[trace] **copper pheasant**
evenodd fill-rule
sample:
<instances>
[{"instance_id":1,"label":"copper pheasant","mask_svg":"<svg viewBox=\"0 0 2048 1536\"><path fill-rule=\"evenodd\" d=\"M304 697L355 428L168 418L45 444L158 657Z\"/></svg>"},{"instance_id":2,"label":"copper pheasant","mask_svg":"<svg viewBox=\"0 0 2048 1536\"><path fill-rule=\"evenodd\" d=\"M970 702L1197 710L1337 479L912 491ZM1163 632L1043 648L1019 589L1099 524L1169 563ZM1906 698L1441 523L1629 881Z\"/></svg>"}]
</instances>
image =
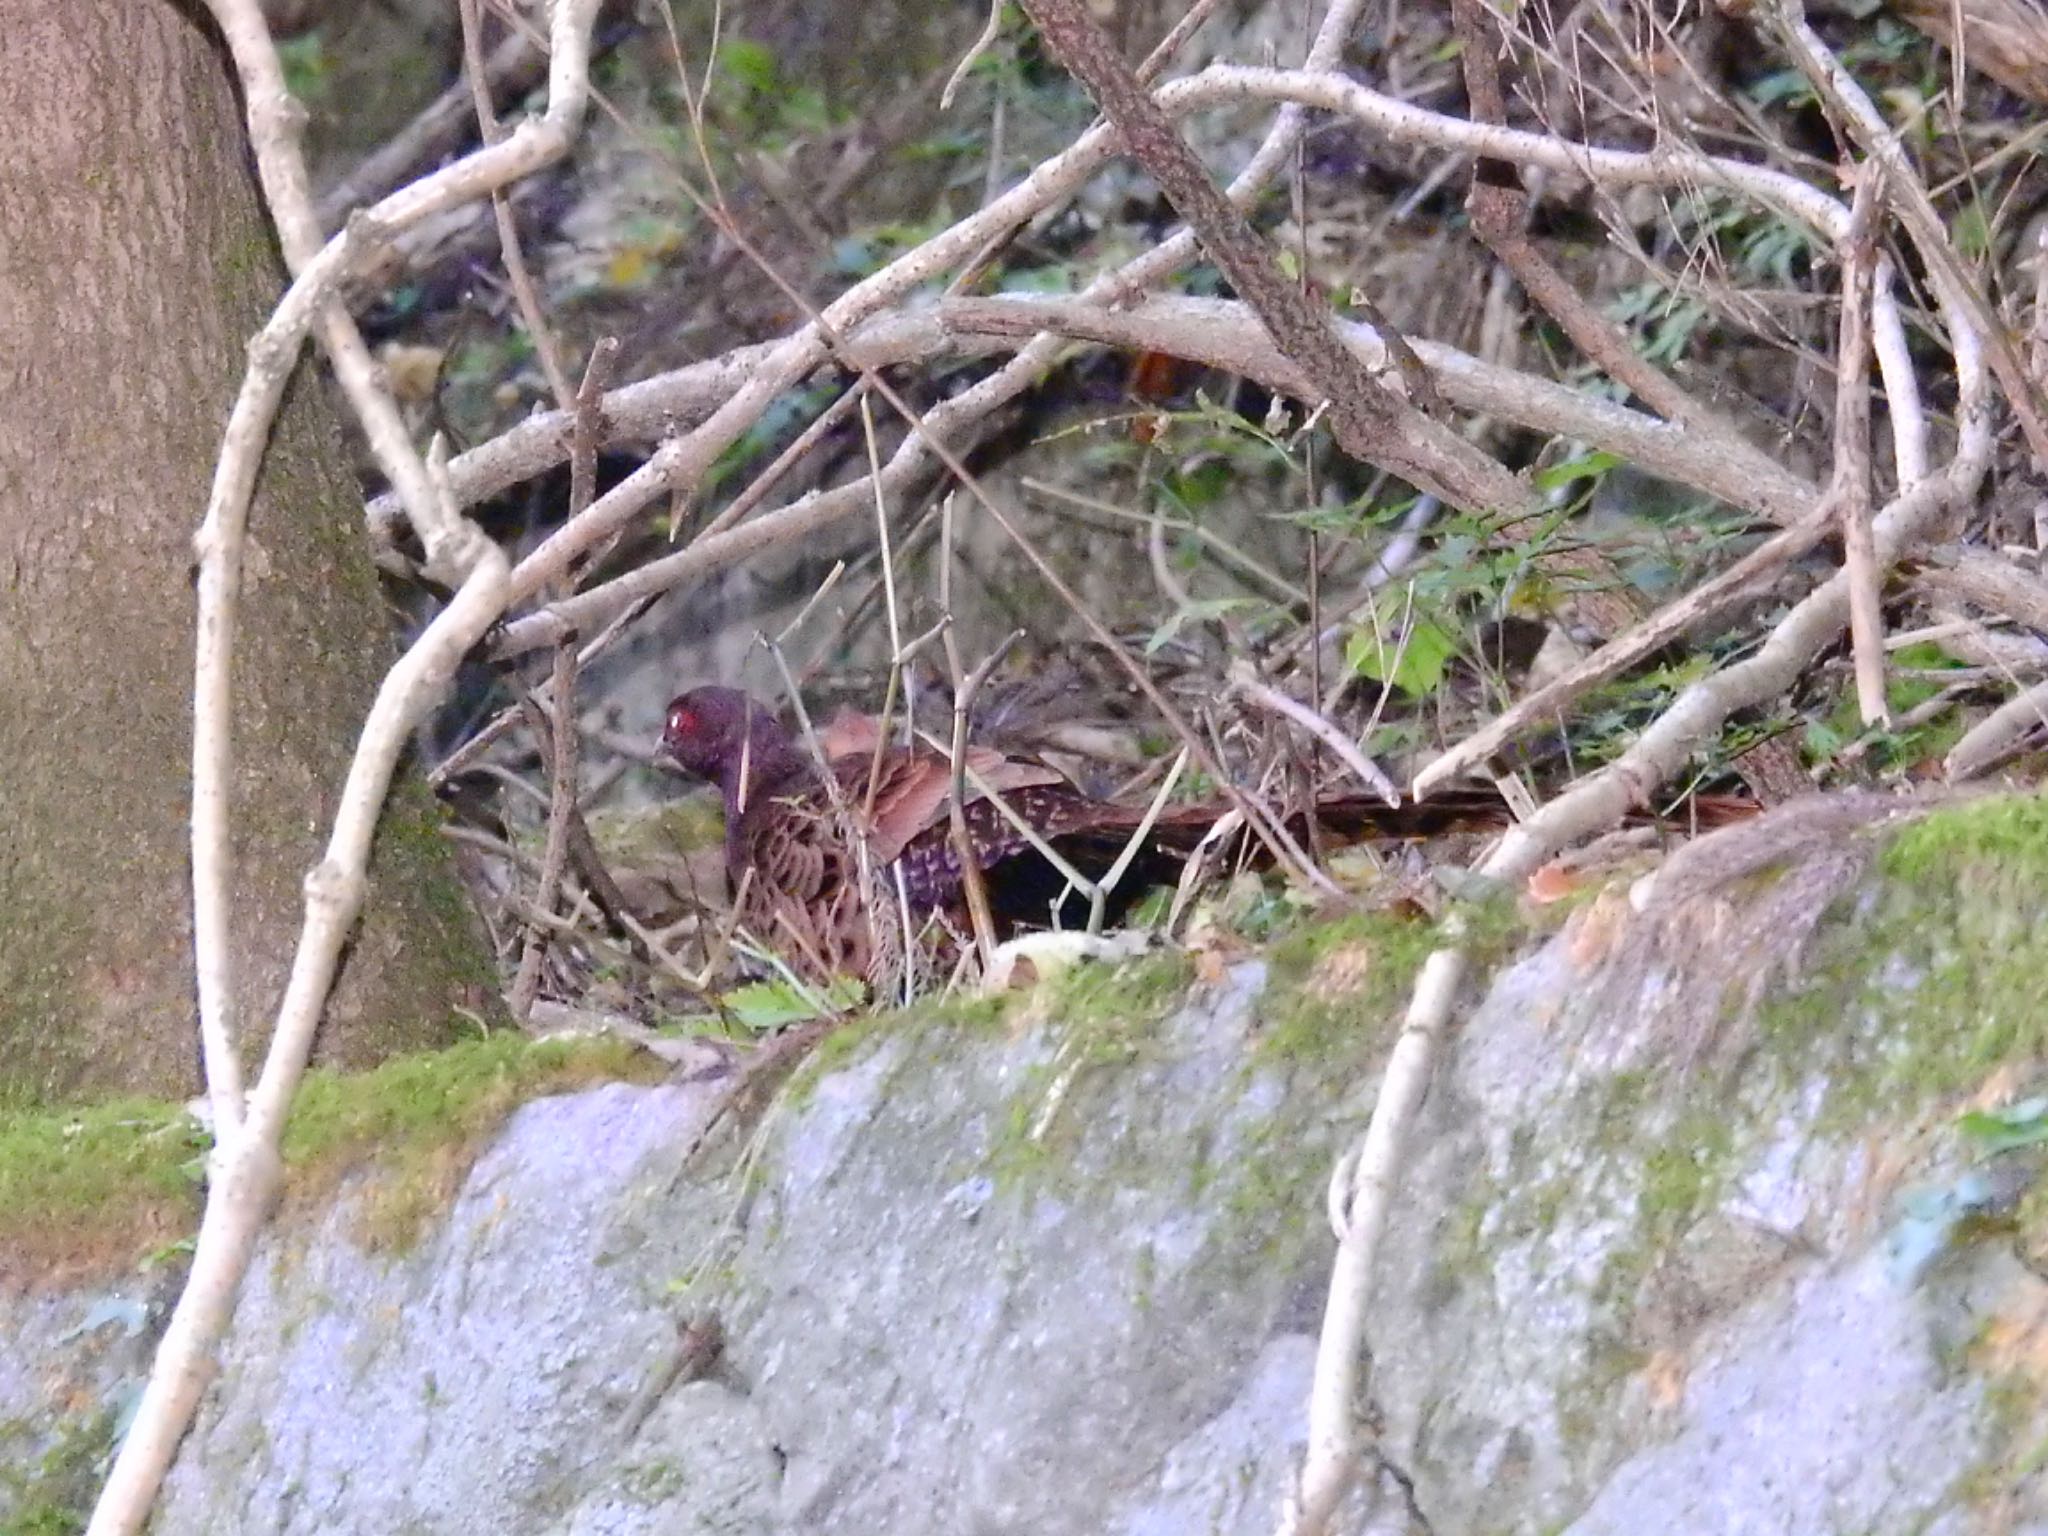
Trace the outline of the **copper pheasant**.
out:
<instances>
[{"instance_id":1,"label":"copper pheasant","mask_svg":"<svg viewBox=\"0 0 2048 1536\"><path fill-rule=\"evenodd\" d=\"M951 764L947 755L923 746L844 755L828 762L832 783L764 705L737 690L709 685L681 695L670 704L661 752L683 770L719 785L725 804L727 869L744 927L810 977L849 974L875 979L900 950L899 897L919 928L935 919L955 933L966 931L964 882L950 827ZM978 746L969 750L969 767L1031 828L1090 877L1104 873L1142 819L1144 811L1091 799L1072 787L1056 770ZM1044 924L1064 882L990 799L972 790L965 811L966 831L1000 925ZM1191 847L1214 817L1174 813L1158 831L1150 869L1135 869L1131 892L1170 849Z\"/></svg>"},{"instance_id":2,"label":"copper pheasant","mask_svg":"<svg viewBox=\"0 0 2048 1536\"><path fill-rule=\"evenodd\" d=\"M901 906L907 905L914 927L935 925L956 935L967 931L964 882L950 827L951 762L936 749L898 747L839 756L828 763L831 784L766 706L737 690L707 685L678 696L670 705L660 749L678 768L719 785L726 807L726 865L745 929L811 978L847 973L876 980L901 951ZM976 746L968 764L1038 836L1091 879L1105 874L1144 819L1144 808L1101 801L1082 793L1051 768ZM964 809L967 832L999 928L1044 926L1066 883L992 800L976 793ZM1504 825L1507 813L1496 795L1451 792L1420 806L1393 807L1357 798L1319 804L1317 817L1355 835L1415 836L1475 822ZM1125 902L1174 872L1225 808L1214 804L1170 807L1150 828L1139 857L1117 889Z\"/></svg>"}]
</instances>

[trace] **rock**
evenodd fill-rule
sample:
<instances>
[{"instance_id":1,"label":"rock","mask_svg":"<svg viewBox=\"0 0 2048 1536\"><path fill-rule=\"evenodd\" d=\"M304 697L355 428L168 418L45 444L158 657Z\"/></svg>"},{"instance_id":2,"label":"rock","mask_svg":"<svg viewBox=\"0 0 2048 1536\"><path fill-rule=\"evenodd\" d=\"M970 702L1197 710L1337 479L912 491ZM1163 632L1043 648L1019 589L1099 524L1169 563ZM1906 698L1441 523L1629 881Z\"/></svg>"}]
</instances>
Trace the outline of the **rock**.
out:
<instances>
[{"instance_id":1,"label":"rock","mask_svg":"<svg viewBox=\"0 0 2048 1536\"><path fill-rule=\"evenodd\" d=\"M1330 1162L1362 1126L1425 929L1357 919L1223 969L1182 998L1188 971L1154 959L1120 977L1086 967L1023 1000L929 1009L831 1035L757 1123L735 1119L691 1157L726 1083L606 1088L527 1105L471 1172L448 1214L408 1252L366 1251L351 1216L377 1175L266 1235L205 1408L168 1485L155 1532L533 1532L1268 1533L1298 1458L1332 1241L1321 1212ZM2043 1050L2035 971L2048 907L2048 809L2024 799L1947 808L1910 825L1836 829L1827 881L1740 862L1739 890L1696 893L1714 908L1791 893L1821 914L1766 957L1770 936L1731 918L1723 953L1666 944L1684 910L1603 905L1598 945L1568 928L1501 971L1441 1065L1403 1179L1370 1317L1370 1403L1385 1461L1343 1514L1342 1531L1928 1533L2048 1529L2040 1472L2048 1283L2031 1267L2040 1219L2027 1150L1987 1154L1957 1131L1962 1108L2023 1099ZM0 1471L39 1466L51 1423L92 1421L135 1382L147 1341L100 1287L0 1303ZM678 1327L710 1314L723 1322L724 1350L701 1370L677 1369ZM0 1474L0 1527L22 1515L21 1479ZM1701 996L1733 1011L1703 1031Z\"/></svg>"}]
</instances>

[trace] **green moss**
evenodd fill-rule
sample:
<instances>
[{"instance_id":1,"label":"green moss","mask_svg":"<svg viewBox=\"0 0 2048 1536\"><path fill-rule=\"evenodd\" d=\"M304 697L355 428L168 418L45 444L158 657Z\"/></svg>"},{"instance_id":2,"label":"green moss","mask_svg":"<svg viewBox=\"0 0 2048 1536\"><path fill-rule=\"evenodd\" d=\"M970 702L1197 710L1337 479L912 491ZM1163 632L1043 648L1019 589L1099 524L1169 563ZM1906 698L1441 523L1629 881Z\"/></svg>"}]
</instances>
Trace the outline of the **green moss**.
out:
<instances>
[{"instance_id":1,"label":"green moss","mask_svg":"<svg viewBox=\"0 0 2048 1536\"><path fill-rule=\"evenodd\" d=\"M1327 1180L1333 1147L1329 1140L1311 1135L1308 1125L1290 1113L1274 1117L1252 1134L1228 1175L1220 1204L1226 1219L1218 1238L1212 1240L1212 1261L1238 1277L1284 1264L1286 1255L1297 1248L1310 1229L1310 1217L1322 1209L1313 1196L1318 1184Z\"/></svg>"},{"instance_id":2,"label":"green moss","mask_svg":"<svg viewBox=\"0 0 2048 1536\"><path fill-rule=\"evenodd\" d=\"M530 1041L502 1034L436 1052L400 1057L362 1075L317 1068L306 1075L285 1132L288 1200L324 1198L351 1170L375 1165L365 1216L367 1235L378 1242L401 1242L440 1209L487 1139L519 1103L600 1081L657 1079L663 1069L652 1058L616 1041ZM22 1284L127 1268L149 1253L189 1234L198 1224L207 1136L180 1104L131 1098L82 1108L0 1113L0 1280Z\"/></svg>"},{"instance_id":3,"label":"green moss","mask_svg":"<svg viewBox=\"0 0 2048 1536\"><path fill-rule=\"evenodd\" d=\"M613 1080L656 1081L662 1074L661 1064L623 1042L608 1040L529 1041L515 1034L505 1033L438 1051L395 1058L366 1073L309 1072L295 1101L284 1137L288 1198L301 1201L323 1198L351 1171L369 1168L359 1235L373 1247L405 1246L441 1211L485 1144L515 1107L533 1099Z\"/></svg>"},{"instance_id":4,"label":"green moss","mask_svg":"<svg viewBox=\"0 0 2048 1536\"><path fill-rule=\"evenodd\" d=\"M1439 1236L1430 1253L1432 1288L1446 1294L1454 1292L1459 1282L1485 1275L1491 1268L1493 1245L1487 1239L1489 1215L1501 1201L1502 1191L1484 1168L1477 1170L1440 1225Z\"/></svg>"},{"instance_id":5,"label":"green moss","mask_svg":"<svg viewBox=\"0 0 2048 1536\"><path fill-rule=\"evenodd\" d=\"M2048 1014L2038 1007L2039 958L2048 944L2048 800L2001 795L1940 808L1896 832L1878 856L1881 878L1861 905L1822 930L1801 985L1774 998L1759 1012L1766 1039L1786 1072L1824 1072L1830 1083L1825 1122L1836 1129L1865 1124L1875 1117L1899 1123L1978 1086L1995 1068L2036 1068L2048 1055Z\"/></svg>"},{"instance_id":6,"label":"green moss","mask_svg":"<svg viewBox=\"0 0 2048 1536\"><path fill-rule=\"evenodd\" d=\"M1638 1214L1650 1241L1661 1248L1681 1234L1717 1201L1722 1191L1732 1145L1731 1116L1712 1107L1688 1105L1669 1134L1660 1135L1643 1152L1644 1179L1638 1200Z\"/></svg>"},{"instance_id":7,"label":"green moss","mask_svg":"<svg viewBox=\"0 0 2048 1536\"><path fill-rule=\"evenodd\" d=\"M1078 964L1060 973L1047 984L1039 1001L1049 1018L1068 1036L1113 1060L1150 1033L1185 998L1194 974L1192 959L1183 951L1170 950L1114 965Z\"/></svg>"},{"instance_id":8,"label":"green moss","mask_svg":"<svg viewBox=\"0 0 2048 1536\"><path fill-rule=\"evenodd\" d=\"M78 1269L92 1270L108 1264L124 1267L195 1226L200 1204L199 1183L208 1137L181 1105L129 1098L73 1110L37 1110L0 1114L0 1279L10 1283L61 1278Z\"/></svg>"},{"instance_id":9,"label":"green moss","mask_svg":"<svg viewBox=\"0 0 2048 1536\"><path fill-rule=\"evenodd\" d=\"M823 1079L849 1065L865 1044L875 1036L877 1023L885 1016L857 1016L843 1021L822 1036L793 1071L784 1092L786 1104L792 1109L800 1109L809 1104Z\"/></svg>"},{"instance_id":10,"label":"green moss","mask_svg":"<svg viewBox=\"0 0 2048 1536\"><path fill-rule=\"evenodd\" d=\"M1271 984L1259 1050L1260 1061L1328 1065L1372 1059L1384 1049L1425 959L1447 941L1442 924L1393 912L1365 912L1303 923L1275 942L1267 953ZM1461 941L1472 957L1472 974L1483 976L1525 932L1511 902L1503 899L1458 907L1465 930Z\"/></svg>"},{"instance_id":11,"label":"green moss","mask_svg":"<svg viewBox=\"0 0 2048 1536\"><path fill-rule=\"evenodd\" d=\"M2048 798L2040 795L1999 795L1967 800L1936 809L1897 831L1880 856L1879 868L1897 880L1912 881L1925 878L1948 879L1964 872L2001 881L2017 879L2032 888L2048 877Z\"/></svg>"},{"instance_id":12,"label":"green moss","mask_svg":"<svg viewBox=\"0 0 2048 1536\"><path fill-rule=\"evenodd\" d=\"M890 1029L956 1031L963 1033L989 1033L1008 1019L1016 999L1015 995L964 994L955 996L930 997L892 1014L876 1015L876 1022Z\"/></svg>"},{"instance_id":13,"label":"green moss","mask_svg":"<svg viewBox=\"0 0 2048 1536\"><path fill-rule=\"evenodd\" d=\"M1194 973L1191 959L1183 952L1171 951L1116 965L1080 964L1062 972L1025 998L1026 1018L1048 1031L1056 1042L1052 1058L1024 1072L991 1142L987 1165L1000 1186L1031 1191L1072 1171L1079 1135L1093 1117L1082 1103L1096 1091L1103 1071L1132 1066L1151 1055L1161 1022L1187 998ZM996 1017L1019 1022L1007 1009Z\"/></svg>"},{"instance_id":14,"label":"green moss","mask_svg":"<svg viewBox=\"0 0 2048 1536\"><path fill-rule=\"evenodd\" d=\"M898 1038L933 1031L984 1032L1007 1016L1012 1000L1005 996L963 995L926 998L905 1009L852 1015L822 1036L793 1071L784 1094L787 1105L798 1109L808 1103L825 1077L848 1066L867 1046L884 1038Z\"/></svg>"},{"instance_id":15,"label":"green moss","mask_svg":"<svg viewBox=\"0 0 2048 1536\"><path fill-rule=\"evenodd\" d=\"M1025 1072L1023 1082L1004 1108L1003 1119L993 1135L987 1156L987 1169L999 1190L1027 1197L1051 1181L1064 1162L1054 1156L1046 1138L1039 1132L1040 1112L1055 1075L1043 1066Z\"/></svg>"},{"instance_id":16,"label":"green moss","mask_svg":"<svg viewBox=\"0 0 2048 1536\"><path fill-rule=\"evenodd\" d=\"M689 1488L689 1476L683 1467L672 1461L657 1459L629 1465L620 1469L616 1480L621 1496L644 1507L648 1507L675 1499Z\"/></svg>"},{"instance_id":17,"label":"green moss","mask_svg":"<svg viewBox=\"0 0 2048 1536\"><path fill-rule=\"evenodd\" d=\"M0 1447L28 1437L31 1443L44 1442L31 1465L15 1468L0 1462L0 1536L72 1536L85 1529L115 1439L116 1413L107 1408L61 1426L50 1440L45 1427L26 1424L0 1425Z\"/></svg>"}]
</instances>

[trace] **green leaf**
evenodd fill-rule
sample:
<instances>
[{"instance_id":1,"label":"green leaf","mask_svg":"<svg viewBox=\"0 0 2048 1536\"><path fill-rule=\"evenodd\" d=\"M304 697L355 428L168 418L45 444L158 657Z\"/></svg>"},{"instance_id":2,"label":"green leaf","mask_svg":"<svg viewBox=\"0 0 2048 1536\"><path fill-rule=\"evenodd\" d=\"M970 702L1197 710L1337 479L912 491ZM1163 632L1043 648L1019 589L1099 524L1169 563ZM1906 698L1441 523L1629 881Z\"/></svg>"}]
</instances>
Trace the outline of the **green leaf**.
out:
<instances>
[{"instance_id":1,"label":"green leaf","mask_svg":"<svg viewBox=\"0 0 2048 1536\"><path fill-rule=\"evenodd\" d=\"M1454 639L1443 627L1428 619L1416 619L1410 627L1404 645L1398 634L1381 637L1369 626L1354 631L1346 645L1346 664L1356 673L1390 685L1414 697L1424 697L1437 687L1456 648Z\"/></svg>"},{"instance_id":2,"label":"green leaf","mask_svg":"<svg viewBox=\"0 0 2048 1536\"><path fill-rule=\"evenodd\" d=\"M1208 622L1245 609L1263 606L1259 600L1250 598L1199 599L1178 609L1154 631L1145 644L1144 654L1150 656L1174 639L1185 624Z\"/></svg>"},{"instance_id":3,"label":"green leaf","mask_svg":"<svg viewBox=\"0 0 2048 1536\"><path fill-rule=\"evenodd\" d=\"M720 63L727 74L757 92L767 93L775 90L779 76L779 66L773 50L752 39L734 38L724 42L719 51Z\"/></svg>"},{"instance_id":4,"label":"green leaf","mask_svg":"<svg viewBox=\"0 0 2048 1536\"><path fill-rule=\"evenodd\" d=\"M2048 1097L2034 1097L2001 1109L1967 1112L1959 1118L1958 1127L1961 1133L1987 1155L2048 1142Z\"/></svg>"},{"instance_id":5,"label":"green leaf","mask_svg":"<svg viewBox=\"0 0 2048 1536\"><path fill-rule=\"evenodd\" d=\"M1202 456L1185 467L1172 470L1162 480L1163 487L1182 507L1191 511L1217 502L1235 479L1234 467L1221 456Z\"/></svg>"},{"instance_id":6,"label":"green leaf","mask_svg":"<svg viewBox=\"0 0 2048 1536\"><path fill-rule=\"evenodd\" d=\"M1605 474L1621 462L1619 455L1602 451L1587 454L1538 472L1533 478L1538 491L1548 492L1581 479L1595 479Z\"/></svg>"},{"instance_id":7,"label":"green leaf","mask_svg":"<svg viewBox=\"0 0 2048 1536\"><path fill-rule=\"evenodd\" d=\"M865 987L856 979L839 976L827 987L810 989L808 994L785 980L765 980L744 985L723 994L721 1001L734 1020L750 1031L765 1033L826 1015L844 1012L864 1001Z\"/></svg>"}]
</instances>

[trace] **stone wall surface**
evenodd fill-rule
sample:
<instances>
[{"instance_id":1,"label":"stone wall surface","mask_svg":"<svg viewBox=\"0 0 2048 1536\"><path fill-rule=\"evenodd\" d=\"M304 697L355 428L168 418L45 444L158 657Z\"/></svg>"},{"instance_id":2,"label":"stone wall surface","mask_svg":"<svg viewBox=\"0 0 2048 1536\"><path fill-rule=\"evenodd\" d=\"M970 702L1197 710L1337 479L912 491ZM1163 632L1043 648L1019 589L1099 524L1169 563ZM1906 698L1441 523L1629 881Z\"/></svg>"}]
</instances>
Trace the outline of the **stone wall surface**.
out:
<instances>
[{"instance_id":1,"label":"stone wall surface","mask_svg":"<svg viewBox=\"0 0 2048 1536\"><path fill-rule=\"evenodd\" d=\"M1369 933L1294 969L1246 958L1160 998L1115 989L877 1020L830 1039L770 1108L689 1156L723 1085L606 1086L519 1109L444 1214L403 1251L365 1244L357 1217L380 1175L367 1168L328 1206L266 1236L205 1409L168 1486L156 1532L537 1532L1246 1533L1271 1531L1296 1460L1332 1242L1323 1208L1329 1166L1367 1118L1397 1008L1348 1002L1338 979L1376 963ZM1344 1512L1347 1532L2048 1532L2041 1386L2048 1322L2029 1145L1995 1151L1959 1132L1959 1115L2013 1101L2032 1085L2040 1043L2002 978L2043 951L2031 880L1975 864L1938 878L1868 869L1818 898L1809 921L1740 922L1790 875L1680 907L1603 896L1502 968L1464 1016L1425 1106L1370 1317L1371 1403L1383 1459ZM156 1319L145 1293L102 1286L0 1302L0 1447L132 1387ZM726 1345L710 1368L674 1370L684 1322L716 1314Z\"/></svg>"}]
</instances>

